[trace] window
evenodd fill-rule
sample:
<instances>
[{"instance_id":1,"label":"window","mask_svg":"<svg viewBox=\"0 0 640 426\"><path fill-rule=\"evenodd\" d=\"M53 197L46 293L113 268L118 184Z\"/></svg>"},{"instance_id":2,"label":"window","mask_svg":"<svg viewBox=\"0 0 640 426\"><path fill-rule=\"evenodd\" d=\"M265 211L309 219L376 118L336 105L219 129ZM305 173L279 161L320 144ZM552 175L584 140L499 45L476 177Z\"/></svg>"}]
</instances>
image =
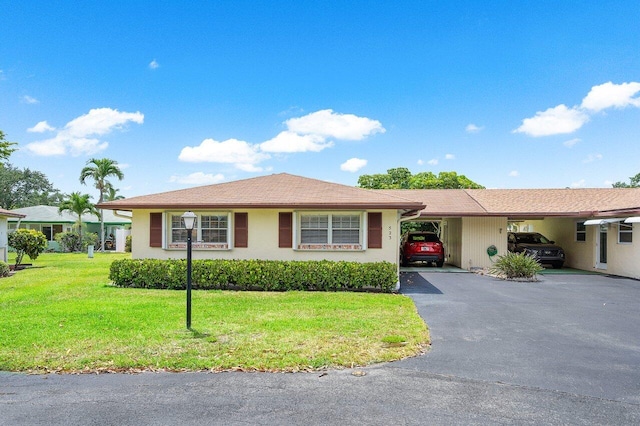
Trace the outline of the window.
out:
<instances>
[{"instance_id":1,"label":"window","mask_svg":"<svg viewBox=\"0 0 640 426\"><path fill-rule=\"evenodd\" d=\"M228 249L230 217L228 213L221 213L207 212L205 213L196 213L197 217L192 234L192 239L193 247L197 249ZM183 249L187 241L187 231L184 227L182 216L183 213L176 213L174 212L169 215L170 219L170 229L168 235L168 248L178 248Z\"/></svg>"},{"instance_id":2,"label":"window","mask_svg":"<svg viewBox=\"0 0 640 426\"><path fill-rule=\"evenodd\" d=\"M227 239L228 219L227 215L203 215L201 218L201 236L199 240L206 243L226 243Z\"/></svg>"},{"instance_id":3,"label":"window","mask_svg":"<svg viewBox=\"0 0 640 426\"><path fill-rule=\"evenodd\" d=\"M328 215L303 215L301 218L301 244L329 244L328 237Z\"/></svg>"},{"instance_id":4,"label":"window","mask_svg":"<svg viewBox=\"0 0 640 426\"><path fill-rule=\"evenodd\" d=\"M362 237L361 233L362 213L342 213L330 214L326 214L301 214L299 221L300 229L299 233L300 245L298 248L307 249L321 249L358 250L362 249Z\"/></svg>"},{"instance_id":5,"label":"window","mask_svg":"<svg viewBox=\"0 0 640 426\"><path fill-rule=\"evenodd\" d=\"M360 241L360 215L332 215L332 243L337 244L358 244Z\"/></svg>"},{"instance_id":6,"label":"window","mask_svg":"<svg viewBox=\"0 0 640 426\"><path fill-rule=\"evenodd\" d=\"M576 241L579 242L585 242L586 240L586 227L584 222L576 222Z\"/></svg>"},{"instance_id":7,"label":"window","mask_svg":"<svg viewBox=\"0 0 640 426\"><path fill-rule=\"evenodd\" d=\"M623 223L619 223L618 236L618 242L622 244L628 244L632 243L633 227L633 223Z\"/></svg>"},{"instance_id":8,"label":"window","mask_svg":"<svg viewBox=\"0 0 640 426\"><path fill-rule=\"evenodd\" d=\"M187 242L187 232L184 226L181 215L171 215L171 237L170 241L173 243L183 242ZM197 218L193 229L197 229L198 224Z\"/></svg>"}]
</instances>

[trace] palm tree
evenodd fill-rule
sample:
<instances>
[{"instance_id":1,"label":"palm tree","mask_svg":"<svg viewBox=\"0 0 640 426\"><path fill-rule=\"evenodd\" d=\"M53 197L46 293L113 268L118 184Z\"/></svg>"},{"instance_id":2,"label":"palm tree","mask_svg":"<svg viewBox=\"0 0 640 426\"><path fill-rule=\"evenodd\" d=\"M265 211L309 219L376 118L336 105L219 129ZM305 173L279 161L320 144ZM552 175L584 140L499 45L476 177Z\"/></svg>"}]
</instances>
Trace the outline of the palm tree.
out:
<instances>
[{"instance_id":1,"label":"palm tree","mask_svg":"<svg viewBox=\"0 0 640 426\"><path fill-rule=\"evenodd\" d=\"M118 195L119 190L115 188L110 184L112 183L108 183L106 190L105 199L105 201L111 201L118 200L126 198L122 195Z\"/></svg>"},{"instance_id":2,"label":"palm tree","mask_svg":"<svg viewBox=\"0 0 640 426\"><path fill-rule=\"evenodd\" d=\"M59 212L67 211L74 213L78 216L78 224L80 244L82 244L82 215L87 213L90 214L94 214L101 217L101 216L94 206L90 201L91 196L88 194L82 194L79 192L74 192L70 194L69 198L60 203L59 208Z\"/></svg>"},{"instance_id":3,"label":"palm tree","mask_svg":"<svg viewBox=\"0 0 640 426\"><path fill-rule=\"evenodd\" d=\"M120 180L124 179L124 175L118 166L118 162L107 158L99 159L93 158L86 162L87 166L82 169L80 177L80 181L83 185L88 177L93 180L96 188L99 190L99 204L105 200L105 195L112 186L110 182L106 179L112 176L116 177ZM101 235L100 239L101 243L101 251L104 251L104 240L105 233L102 209L100 209Z\"/></svg>"}]
</instances>

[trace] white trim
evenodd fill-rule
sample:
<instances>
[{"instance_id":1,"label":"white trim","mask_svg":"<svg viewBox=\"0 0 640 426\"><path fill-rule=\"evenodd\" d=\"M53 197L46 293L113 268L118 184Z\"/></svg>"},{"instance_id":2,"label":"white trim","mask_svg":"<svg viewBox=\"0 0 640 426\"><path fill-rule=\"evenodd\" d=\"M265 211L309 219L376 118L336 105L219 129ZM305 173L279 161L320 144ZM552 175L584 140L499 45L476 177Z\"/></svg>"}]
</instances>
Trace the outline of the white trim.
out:
<instances>
[{"instance_id":1,"label":"white trim","mask_svg":"<svg viewBox=\"0 0 640 426\"><path fill-rule=\"evenodd\" d=\"M624 223L640 223L640 217L630 217L625 220L624 219Z\"/></svg>"},{"instance_id":2,"label":"white trim","mask_svg":"<svg viewBox=\"0 0 640 426\"><path fill-rule=\"evenodd\" d=\"M621 222L626 219L622 218L611 218L609 219L594 219L588 220L584 222L584 225L598 225Z\"/></svg>"}]
</instances>

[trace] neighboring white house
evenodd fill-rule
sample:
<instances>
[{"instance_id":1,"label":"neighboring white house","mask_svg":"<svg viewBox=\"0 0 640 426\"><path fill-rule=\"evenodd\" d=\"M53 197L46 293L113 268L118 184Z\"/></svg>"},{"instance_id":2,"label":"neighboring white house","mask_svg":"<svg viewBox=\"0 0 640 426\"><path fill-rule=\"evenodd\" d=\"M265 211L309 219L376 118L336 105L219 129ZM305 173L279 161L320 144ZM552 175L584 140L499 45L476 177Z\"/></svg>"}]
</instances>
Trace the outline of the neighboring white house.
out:
<instances>
[{"instance_id":1,"label":"neighboring white house","mask_svg":"<svg viewBox=\"0 0 640 426\"><path fill-rule=\"evenodd\" d=\"M49 249L57 251L60 249L59 245L55 240L56 234L63 232L70 232L78 220L78 216L67 211L59 212L58 207L54 206L39 205L35 206L22 208L11 210L11 212L21 216L8 219L8 228L10 232L18 228L34 229L43 233L47 239ZM131 223L130 214L126 212L129 217L125 217L121 214L116 215L112 210L104 210L105 235L108 239L112 234L115 242L115 236L117 231L130 227ZM100 220L96 215L88 214L82 215L82 221L87 227L87 231L100 235Z\"/></svg>"},{"instance_id":2,"label":"neighboring white house","mask_svg":"<svg viewBox=\"0 0 640 426\"><path fill-rule=\"evenodd\" d=\"M17 219L25 217L23 215L6 210L0 208L0 260L7 263L8 239L8 229L7 218L15 218Z\"/></svg>"},{"instance_id":3,"label":"neighboring white house","mask_svg":"<svg viewBox=\"0 0 640 426\"><path fill-rule=\"evenodd\" d=\"M468 270L490 267L495 259L489 256L487 248L494 245L500 254L507 253L507 231L515 229L538 231L557 241L568 252L566 266L636 278L640 278L640 237L630 218L640 216L640 188L499 190L370 190L321 181L283 173L102 203L100 208L132 211L132 254L134 258L183 258L186 247L186 234L180 217L186 211L193 211L199 217L194 236L194 258L302 260L343 260L364 262L383 261L398 263L401 222L411 220L437 222L445 247L447 263ZM597 226L593 220L605 220Z\"/></svg>"}]
</instances>

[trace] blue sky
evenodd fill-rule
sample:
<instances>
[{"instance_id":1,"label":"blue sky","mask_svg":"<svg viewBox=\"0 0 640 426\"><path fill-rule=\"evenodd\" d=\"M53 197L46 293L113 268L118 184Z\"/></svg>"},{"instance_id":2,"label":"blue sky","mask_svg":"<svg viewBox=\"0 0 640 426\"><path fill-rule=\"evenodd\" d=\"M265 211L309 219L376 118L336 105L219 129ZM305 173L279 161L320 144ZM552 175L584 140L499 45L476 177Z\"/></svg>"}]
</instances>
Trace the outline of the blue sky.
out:
<instances>
[{"instance_id":1,"label":"blue sky","mask_svg":"<svg viewBox=\"0 0 640 426\"><path fill-rule=\"evenodd\" d=\"M108 157L121 163L126 179L116 184L122 195L132 196L284 172L356 186L360 174L384 173L388 168L408 167L413 173L455 171L489 188L606 187L640 173L640 4L636 1L563 2L551 1L406 1L372 2L283 1L173 2L167 1L47 2L0 0L3 28L0 34L0 129L21 148L9 158L13 165L40 170L60 191L96 192L92 187L79 185L79 174L88 159Z\"/></svg>"}]
</instances>

